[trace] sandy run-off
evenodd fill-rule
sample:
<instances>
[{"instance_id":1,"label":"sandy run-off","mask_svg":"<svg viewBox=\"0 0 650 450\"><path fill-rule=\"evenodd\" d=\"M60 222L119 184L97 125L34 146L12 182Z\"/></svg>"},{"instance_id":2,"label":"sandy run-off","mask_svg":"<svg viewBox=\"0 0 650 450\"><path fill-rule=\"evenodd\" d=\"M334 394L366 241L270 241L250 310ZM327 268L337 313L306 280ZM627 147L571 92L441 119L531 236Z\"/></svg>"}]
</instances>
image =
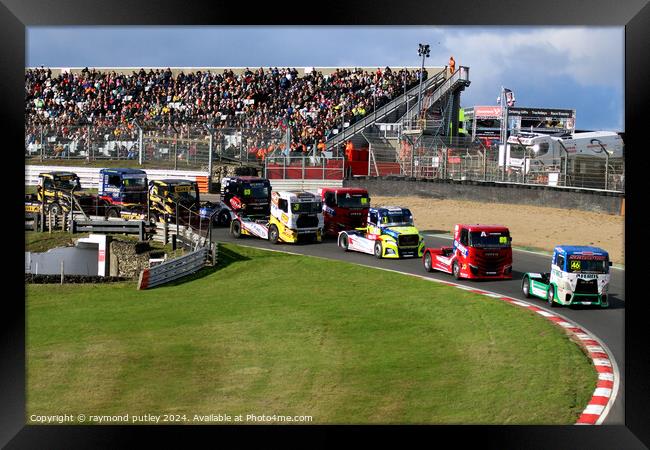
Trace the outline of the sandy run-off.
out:
<instances>
[{"instance_id":1,"label":"sandy run-off","mask_svg":"<svg viewBox=\"0 0 650 450\"><path fill-rule=\"evenodd\" d=\"M613 262L617 264L624 264L624 216L565 209L497 203L485 203L469 201L440 200L416 197L398 197L372 196L371 200L372 206L401 206L410 208L413 213L416 225L420 230L435 233L451 233L455 223L475 223L504 225L509 228L513 239L513 246L533 248L550 251L557 245L563 244L572 245L592 245L600 247L608 251Z\"/></svg>"}]
</instances>

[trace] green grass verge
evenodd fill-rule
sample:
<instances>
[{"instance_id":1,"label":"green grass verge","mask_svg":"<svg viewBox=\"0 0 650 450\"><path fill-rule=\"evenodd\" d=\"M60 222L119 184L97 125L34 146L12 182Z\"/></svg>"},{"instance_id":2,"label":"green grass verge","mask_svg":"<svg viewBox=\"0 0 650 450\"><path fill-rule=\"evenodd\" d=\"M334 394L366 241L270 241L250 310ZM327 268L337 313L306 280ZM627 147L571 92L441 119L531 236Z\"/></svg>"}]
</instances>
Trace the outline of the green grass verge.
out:
<instances>
[{"instance_id":1,"label":"green grass verge","mask_svg":"<svg viewBox=\"0 0 650 450\"><path fill-rule=\"evenodd\" d=\"M72 234L68 232L56 231L51 233L45 232L25 231L25 251L36 252L45 252L51 249L58 247L72 246L77 239L88 236L88 233L76 234Z\"/></svg>"},{"instance_id":2,"label":"green grass verge","mask_svg":"<svg viewBox=\"0 0 650 450\"><path fill-rule=\"evenodd\" d=\"M27 285L27 421L32 414L187 414L188 424L196 414L311 415L314 423L534 424L573 424L590 399L597 377L589 360L562 330L533 313L490 298L413 277L335 261L263 251L231 245L221 245L219 267L202 271L187 282L138 292L133 282L110 285Z\"/></svg>"}]
</instances>

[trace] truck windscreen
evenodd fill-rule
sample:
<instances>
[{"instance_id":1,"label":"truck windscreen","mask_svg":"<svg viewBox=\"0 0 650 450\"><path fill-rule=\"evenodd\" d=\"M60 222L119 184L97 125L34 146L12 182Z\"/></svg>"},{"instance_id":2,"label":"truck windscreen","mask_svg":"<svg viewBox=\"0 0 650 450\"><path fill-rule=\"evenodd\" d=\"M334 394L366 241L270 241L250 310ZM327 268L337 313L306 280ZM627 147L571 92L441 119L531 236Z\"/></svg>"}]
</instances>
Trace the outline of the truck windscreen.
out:
<instances>
[{"instance_id":1,"label":"truck windscreen","mask_svg":"<svg viewBox=\"0 0 650 450\"><path fill-rule=\"evenodd\" d=\"M511 246L509 237L509 233L503 232L488 232L478 231L476 232L470 232L470 239L469 243L471 247L475 247L479 248L486 247L495 247L506 248Z\"/></svg>"},{"instance_id":2,"label":"truck windscreen","mask_svg":"<svg viewBox=\"0 0 650 450\"><path fill-rule=\"evenodd\" d=\"M369 205L369 200L367 195L363 194L337 194L337 206L345 208L367 208Z\"/></svg>"},{"instance_id":3,"label":"truck windscreen","mask_svg":"<svg viewBox=\"0 0 650 450\"><path fill-rule=\"evenodd\" d=\"M400 212L389 212L381 216L380 221L381 226L413 226L413 219L412 215L410 211L405 209Z\"/></svg>"},{"instance_id":4,"label":"truck windscreen","mask_svg":"<svg viewBox=\"0 0 650 450\"><path fill-rule=\"evenodd\" d=\"M257 199L269 199L269 186L259 185L245 185L242 190L242 196Z\"/></svg>"},{"instance_id":5,"label":"truck windscreen","mask_svg":"<svg viewBox=\"0 0 650 450\"><path fill-rule=\"evenodd\" d=\"M172 188L174 195L179 198L181 203L191 203L195 202L197 198L196 191L195 187L190 185L177 185Z\"/></svg>"},{"instance_id":6,"label":"truck windscreen","mask_svg":"<svg viewBox=\"0 0 650 450\"><path fill-rule=\"evenodd\" d=\"M122 184L126 190L140 190L144 191L146 188L147 180L145 176L140 178L123 178Z\"/></svg>"},{"instance_id":7,"label":"truck windscreen","mask_svg":"<svg viewBox=\"0 0 650 450\"><path fill-rule=\"evenodd\" d=\"M313 214L321 212L322 208L321 202L300 202L302 203L295 202L297 203L292 203L291 208L293 213L306 213Z\"/></svg>"},{"instance_id":8,"label":"truck windscreen","mask_svg":"<svg viewBox=\"0 0 650 450\"><path fill-rule=\"evenodd\" d=\"M567 271L573 273L596 273L601 274L608 273L609 267L608 261L604 258L596 259L590 259L571 257L570 255L567 265Z\"/></svg>"},{"instance_id":9,"label":"truck windscreen","mask_svg":"<svg viewBox=\"0 0 650 450\"><path fill-rule=\"evenodd\" d=\"M55 188L60 189L67 190L71 190L74 188L79 189L80 187L79 180L75 178L62 178L64 179L58 178L60 179L55 179L53 184Z\"/></svg>"}]
</instances>

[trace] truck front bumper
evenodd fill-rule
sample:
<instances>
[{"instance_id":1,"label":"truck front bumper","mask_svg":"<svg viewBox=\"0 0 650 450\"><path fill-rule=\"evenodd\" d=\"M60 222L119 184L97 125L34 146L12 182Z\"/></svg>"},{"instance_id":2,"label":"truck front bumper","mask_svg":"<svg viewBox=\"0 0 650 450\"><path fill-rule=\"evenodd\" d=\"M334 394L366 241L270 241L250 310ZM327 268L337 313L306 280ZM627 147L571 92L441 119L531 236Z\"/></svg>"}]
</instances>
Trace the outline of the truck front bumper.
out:
<instances>
[{"instance_id":1,"label":"truck front bumper","mask_svg":"<svg viewBox=\"0 0 650 450\"><path fill-rule=\"evenodd\" d=\"M565 301L561 304L568 305L591 305L605 307L609 306L608 302L608 298L607 294L567 294Z\"/></svg>"}]
</instances>

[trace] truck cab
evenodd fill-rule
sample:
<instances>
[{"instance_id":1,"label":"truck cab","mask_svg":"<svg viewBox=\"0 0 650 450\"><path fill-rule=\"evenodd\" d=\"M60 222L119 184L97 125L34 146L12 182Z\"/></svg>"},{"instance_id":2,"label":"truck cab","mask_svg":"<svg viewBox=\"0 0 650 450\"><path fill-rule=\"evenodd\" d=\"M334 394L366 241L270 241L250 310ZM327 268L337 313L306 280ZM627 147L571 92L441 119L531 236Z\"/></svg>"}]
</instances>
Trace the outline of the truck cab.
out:
<instances>
[{"instance_id":1,"label":"truck cab","mask_svg":"<svg viewBox=\"0 0 650 450\"><path fill-rule=\"evenodd\" d=\"M195 181L180 179L165 179L149 181L149 187L150 217L155 221L166 220L173 220L176 216L178 206L178 218L185 223L199 218L200 200L198 185Z\"/></svg>"},{"instance_id":2,"label":"truck cab","mask_svg":"<svg viewBox=\"0 0 650 450\"><path fill-rule=\"evenodd\" d=\"M235 213L235 217L231 223L231 234L238 239L243 235L249 235L269 240L273 243L284 242L288 243L311 242L321 242L322 238L323 220L322 206L319 195L304 191L273 191L271 198L271 212L270 217L266 219L249 216L241 216Z\"/></svg>"},{"instance_id":3,"label":"truck cab","mask_svg":"<svg viewBox=\"0 0 650 450\"><path fill-rule=\"evenodd\" d=\"M451 247L427 248L424 253L423 264L426 271L431 272L435 270L453 274L456 279L464 278L471 279L512 279L512 259L511 236L508 228L500 225L462 224L455 224L453 242Z\"/></svg>"},{"instance_id":4,"label":"truck cab","mask_svg":"<svg viewBox=\"0 0 650 450\"><path fill-rule=\"evenodd\" d=\"M122 168L111 169L101 169L99 173L100 179L98 194L103 200L112 205L130 206L137 205L146 205L147 199L147 187L148 183L146 171L138 169Z\"/></svg>"},{"instance_id":5,"label":"truck cab","mask_svg":"<svg viewBox=\"0 0 650 450\"><path fill-rule=\"evenodd\" d=\"M99 206L96 196L81 191L81 186L79 176L73 172L61 171L41 172L38 180L36 200L44 206L46 212L49 211L56 215L62 212L67 212L75 208L75 205L71 205L71 195L73 191L77 202L85 212L92 212L94 207Z\"/></svg>"},{"instance_id":6,"label":"truck cab","mask_svg":"<svg viewBox=\"0 0 650 450\"><path fill-rule=\"evenodd\" d=\"M324 234L337 237L340 231L366 227L367 222L368 212L370 204L370 199L366 189L356 188L319 188L318 192L323 204L324 228Z\"/></svg>"},{"instance_id":7,"label":"truck cab","mask_svg":"<svg viewBox=\"0 0 650 450\"><path fill-rule=\"evenodd\" d=\"M101 169L99 173L99 185L98 192L99 198L105 202L107 206L106 216L110 217L120 217L120 211L124 208L145 208L147 204L148 187L147 176L145 170L123 168L109 169Z\"/></svg>"},{"instance_id":8,"label":"truck cab","mask_svg":"<svg viewBox=\"0 0 650 450\"><path fill-rule=\"evenodd\" d=\"M522 282L522 290L525 297L535 296L546 300L549 306L564 305L595 305L603 307L608 307L608 300L607 296L610 279L610 270L611 262L607 251L597 247L560 245L555 247L551 262L551 271L547 273L525 273Z\"/></svg>"},{"instance_id":9,"label":"truck cab","mask_svg":"<svg viewBox=\"0 0 650 450\"><path fill-rule=\"evenodd\" d=\"M228 226L234 217L233 212L238 216L250 216L254 218L266 218L270 215L271 203L271 185L269 180L261 177L245 176L237 176L233 177L224 177L221 181L221 201L226 208L216 217L219 225Z\"/></svg>"},{"instance_id":10,"label":"truck cab","mask_svg":"<svg viewBox=\"0 0 650 450\"><path fill-rule=\"evenodd\" d=\"M422 256L424 249L424 240L415 226L413 216L409 209L397 206L387 206L383 207L373 207L369 208L366 226L355 230L340 231L337 245L347 251L357 251L374 255L378 258L398 258Z\"/></svg>"}]
</instances>

